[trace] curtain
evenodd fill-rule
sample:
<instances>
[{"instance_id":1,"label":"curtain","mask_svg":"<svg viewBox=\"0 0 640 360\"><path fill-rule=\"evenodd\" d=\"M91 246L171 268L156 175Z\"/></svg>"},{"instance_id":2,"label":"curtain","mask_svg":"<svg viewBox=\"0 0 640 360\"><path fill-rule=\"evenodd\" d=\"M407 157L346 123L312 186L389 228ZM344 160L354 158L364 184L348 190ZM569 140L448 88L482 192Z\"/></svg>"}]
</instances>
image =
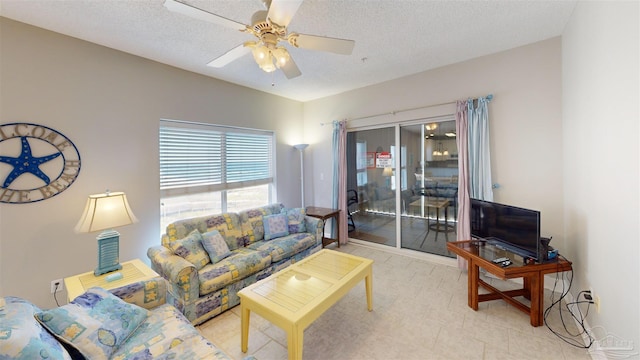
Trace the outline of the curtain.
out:
<instances>
[{"instance_id":1,"label":"curtain","mask_svg":"<svg viewBox=\"0 0 640 360\"><path fill-rule=\"evenodd\" d=\"M470 198L493 201L491 171L489 129L488 104L494 95L489 95L485 98L481 97L477 99L477 107L474 108L474 99L457 101L456 121L457 143L459 155L458 165L459 169L458 186L458 213L457 240L470 240L471 236L469 215L470 211ZM467 262L458 256L458 268L467 270Z\"/></svg>"},{"instance_id":2,"label":"curtain","mask_svg":"<svg viewBox=\"0 0 640 360\"><path fill-rule=\"evenodd\" d=\"M468 135L469 161L469 185L470 197L482 200L493 201L493 197L491 173L488 104L493 96L489 95L485 98L481 97L477 99L477 107L474 109L474 99L467 100Z\"/></svg>"},{"instance_id":3,"label":"curtain","mask_svg":"<svg viewBox=\"0 0 640 360\"><path fill-rule=\"evenodd\" d=\"M457 217L458 221L457 228L457 240L467 240L471 238L470 229L469 210L470 206L469 185L469 167L468 144L468 129L467 106L467 100L463 101L457 101L456 124L456 141L459 155L458 162L458 212Z\"/></svg>"},{"instance_id":4,"label":"curtain","mask_svg":"<svg viewBox=\"0 0 640 360\"><path fill-rule=\"evenodd\" d=\"M332 226L331 234L333 238L338 237L340 244L346 244L348 240L347 213L346 196L346 172L347 167L346 160L346 120L333 122L333 203L332 205L334 209L340 209L339 222L341 225L339 231L338 235L336 226Z\"/></svg>"},{"instance_id":5,"label":"curtain","mask_svg":"<svg viewBox=\"0 0 640 360\"><path fill-rule=\"evenodd\" d=\"M457 101L456 122L456 141L459 155L458 160L458 190L457 239L458 241L471 239L470 226L470 212L469 179L468 133L468 111L466 99ZM467 261L458 256L457 259L459 269L467 269Z\"/></svg>"}]
</instances>

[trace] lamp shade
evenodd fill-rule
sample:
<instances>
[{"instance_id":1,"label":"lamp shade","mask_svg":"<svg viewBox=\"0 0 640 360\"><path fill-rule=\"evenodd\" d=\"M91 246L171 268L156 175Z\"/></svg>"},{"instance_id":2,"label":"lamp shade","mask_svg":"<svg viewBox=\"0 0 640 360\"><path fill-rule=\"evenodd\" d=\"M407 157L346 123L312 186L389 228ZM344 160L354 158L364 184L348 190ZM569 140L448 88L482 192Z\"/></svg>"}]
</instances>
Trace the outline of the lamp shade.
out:
<instances>
[{"instance_id":1,"label":"lamp shade","mask_svg":"<svg viewBox=\"0 0 640 360\"><path fill-rule=\"evenodd\" d=\"M121 192L106 193L90 195L81 218L75 227L75 231L79 233L85 233L103 230L131 224L138 221L132 212L128 203L125 193Z\"/></svg>"}]
</instances>

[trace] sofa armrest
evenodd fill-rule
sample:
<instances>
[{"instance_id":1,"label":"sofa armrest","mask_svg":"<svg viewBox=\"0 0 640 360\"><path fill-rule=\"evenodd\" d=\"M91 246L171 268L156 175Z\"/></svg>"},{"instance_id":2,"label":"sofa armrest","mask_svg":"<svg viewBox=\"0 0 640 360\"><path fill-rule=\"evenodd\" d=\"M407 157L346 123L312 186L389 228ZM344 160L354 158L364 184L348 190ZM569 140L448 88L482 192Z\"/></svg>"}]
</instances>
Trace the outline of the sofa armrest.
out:
<instances>
[{"instance_id":1,"label":"sofa armrest","mask_svg":"<svg viewBox=\"0 0 640 360\"><path fill-rule=\"evenodd\" d=\"M322 241L324 234L324 223L321 219L313 217L307 215L304 219L306 228L309 233L313 234L316 240L316 245L322 246Z\"/></svg>"},{"instance_id":2,"label":"sofa armrest","mask_svg":"<svg viewBox=\"0 0 640 360\"><path fill-rule=\"evenodd\" d=\"M167 281L163 278L158 276L150 279L140 281L127 285L109 290L113 294L128 303L134 304L147 309L151 309L166 303L167 285Z\"/></svg>"},{"instance_id":3,"label":"sofa armrest","mask_svg":"<svg viewBox=\"0 0 640 360\"><path fill-rule=\"evenodd\" d=\"M169 285L169 292L176 298L180 299L186 303L196 300L199 296L199 283L198 274L195 266L186 260L174 254L164 246L158 245L148 249L147 254L151 262L152 268L155 271L168 281Z\"/></svg>"}]
</instances>

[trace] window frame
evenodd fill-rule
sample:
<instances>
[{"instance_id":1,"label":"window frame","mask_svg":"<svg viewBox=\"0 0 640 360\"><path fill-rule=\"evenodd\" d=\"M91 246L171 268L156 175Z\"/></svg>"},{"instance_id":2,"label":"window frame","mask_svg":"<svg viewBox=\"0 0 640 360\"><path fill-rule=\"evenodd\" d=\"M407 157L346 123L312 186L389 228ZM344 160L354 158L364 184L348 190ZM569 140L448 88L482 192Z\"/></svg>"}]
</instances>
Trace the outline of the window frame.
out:
<instances>
[{"instance_id":1,"label":"window frame","mask_svg":"<svg viewBox=\"0 0 640 360\"><path fill-rule=\"evenodd\" d=\"M225 125L165 119L161 119L159 123L158 145L159 157L159 184L161 208L161 214L165 214L162 208L165 199L197 194L208 194L219 192L222 212L227 212L227 191L247 189L268 184L268 203L273 203L276 191L276 131L245 128ZM180 175L179 166L175 164L182 157L196 156L184 153L177 155L185 146L189 146L189 139L179 137L189 133L196 134L204 134L200 141L201 149L210 149L210 154L196 153L201 156L201 161L194 161L184 179L170 181L166 178ZM174 136L175 155L164 151L171 146L166 136ZM217 168L208 170L208 163ZM172 160L167 158L172 155L178 156ZM194 155L198 149L190 148L185 151L194 150ZM265 150L255 151L256 147ZM215 142L218 137L221 143ZM256 167L256 156L259 161ZM242 178L245 171L246 178Z\"/></svg>"}]
</instances>

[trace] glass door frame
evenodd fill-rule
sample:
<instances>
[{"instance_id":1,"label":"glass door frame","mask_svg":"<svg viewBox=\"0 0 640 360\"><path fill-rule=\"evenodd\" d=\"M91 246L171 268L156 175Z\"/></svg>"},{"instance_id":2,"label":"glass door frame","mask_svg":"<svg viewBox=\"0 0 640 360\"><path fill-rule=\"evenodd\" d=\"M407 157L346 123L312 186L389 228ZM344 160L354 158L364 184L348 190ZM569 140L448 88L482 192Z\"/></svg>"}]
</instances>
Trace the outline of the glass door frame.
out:
<instances>
[{"instance_id":1,"label":"glass door frame","mask_svg":"<svg viewBox=\"0 0 640 360\"><path fill-rule=\"evenodd\" d=\"M396 235L395 240L395 246L379 245L384 248L393 248L401 252L408 252L424 254L430 257L445 258L439 255L423 252L402 247L402 191L401 186L402 182L401 175L402 172L396 170L401 169L401 134L400 129L405 126L418 125L429 123L438 123L448 121L455 121L455 113L449 113L436 116L430 116L417 118L391 123L383 123L353 127L348 127L347 132L353 132L389 128L394 128L394 145L396 149L394 156L394 168L396 169L391 180L395 185L395 230ZM425 156L425 145L423 140L421 144L421 160L422 165L426 161ZM361 240L353 238L351 240L367 242L365 240ZM409 175L409 171L407 171L407 176ZM374 246L378 244L370 244Z\"/></svg>"}]
</instances>

